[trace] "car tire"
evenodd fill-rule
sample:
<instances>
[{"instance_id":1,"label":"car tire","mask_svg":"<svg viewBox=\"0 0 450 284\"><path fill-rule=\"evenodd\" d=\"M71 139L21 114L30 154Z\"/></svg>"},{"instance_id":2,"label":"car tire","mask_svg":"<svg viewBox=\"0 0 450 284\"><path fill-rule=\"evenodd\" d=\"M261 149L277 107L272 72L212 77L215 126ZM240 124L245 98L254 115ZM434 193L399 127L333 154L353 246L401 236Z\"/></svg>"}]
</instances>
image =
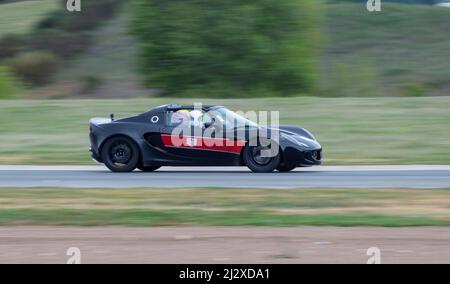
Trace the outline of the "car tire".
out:
<instances>
[{"instance_id":1,"label":"car tire","mask_svg":"<svg viewBox=\"0 0 450 284\"><path fill-rule=\"evenodd\" d=\"M121 137L114 137L106 141L102 149L102 158L107 168L114 172L130 172L136 169L139 163L140 159L140 154L139 149L134 141L129 138L120 136Z\"/></svg>"},{"instance_id":2,"label":"car tire","mask_svg":"<svg viewBox=\"0 0 450 284\"><path fill-rule=\"evenodd\" d=\"M287 167L282 165L279 165L277 168L278 171L281 172L289 172L296 168L296 166L291 166Z\"/></svg>"},{"instance_id":3,"label":"car tire","mask_svg":"<svg viewBox=\"0 0 450 284\"><path fill-rule=\"evenodd\" d=\"M279 165L281 160L280 155L280 153L273 157L268 157L263 159L267 159L263 162L258 160L255 156L255 150L257 153L258 149L262 147L258 146L249 146L247 145L244 149L243 154L243 158L244 162L248 168L252 171L256 173L264 173L273 172Z\"/></svg>"},{"instance_id":4,"label":"car tire","mask_svg":"<svg viewBox=\"0 0 450 284\"><path fill-rule=\"evenodd\" d=\"M161 167L162 166L138 166L138 169L144 172L151 172L155 171Z\"/></svg>"}]
</instances>

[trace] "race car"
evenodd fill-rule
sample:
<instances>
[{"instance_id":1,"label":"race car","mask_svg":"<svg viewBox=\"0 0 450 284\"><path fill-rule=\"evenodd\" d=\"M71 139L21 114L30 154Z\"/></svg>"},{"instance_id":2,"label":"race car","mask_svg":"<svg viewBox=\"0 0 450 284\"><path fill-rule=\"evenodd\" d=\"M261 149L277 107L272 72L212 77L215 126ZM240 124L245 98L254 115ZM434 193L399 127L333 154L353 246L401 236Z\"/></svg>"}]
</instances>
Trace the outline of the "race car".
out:
<instances>
[{"instance_id":1,"label":"race car","mask_svg":"<svg viewBox=\"0 0 450 284\"><path fill-rule=\"evenodd\" d=\"M252 172L271 172L275 170L282 172L288 172L297 167L307 167L321 164L323 156L321 146L311 132L303 128L294 126L262 126L222 106L206 106L169 104L160 106L138 115L121 119L115 119L112 113L109 118L94 118L89 121L90 145L91 158L100 163L104 163L112 172L131 172L137 168L145 172L152 172L163 166L247 166Z\"/></svg>"}]
</instances>

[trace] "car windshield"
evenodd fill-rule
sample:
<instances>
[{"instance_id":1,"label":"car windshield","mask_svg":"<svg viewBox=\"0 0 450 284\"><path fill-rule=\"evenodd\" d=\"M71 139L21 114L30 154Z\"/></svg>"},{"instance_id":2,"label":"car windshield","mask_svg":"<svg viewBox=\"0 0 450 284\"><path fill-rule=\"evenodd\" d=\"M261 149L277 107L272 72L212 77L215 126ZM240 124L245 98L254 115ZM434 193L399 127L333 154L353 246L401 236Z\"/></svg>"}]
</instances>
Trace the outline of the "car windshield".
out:
<instances>
[{"instance_id":1,"label":"car windshield","mask_svg":"<svg viewBox=\"0 0 450 284\"><path fill-rule=\"evenodd\" d=\"M248 126L252 126L257 127L257 124L250 120L224 107L219 107L221 108L216 108L208 112L208 115L212 118L216 120L216 122L220 123L227 128L231 129L232 128L239 128Z\"/></svg>"}]
</instances>

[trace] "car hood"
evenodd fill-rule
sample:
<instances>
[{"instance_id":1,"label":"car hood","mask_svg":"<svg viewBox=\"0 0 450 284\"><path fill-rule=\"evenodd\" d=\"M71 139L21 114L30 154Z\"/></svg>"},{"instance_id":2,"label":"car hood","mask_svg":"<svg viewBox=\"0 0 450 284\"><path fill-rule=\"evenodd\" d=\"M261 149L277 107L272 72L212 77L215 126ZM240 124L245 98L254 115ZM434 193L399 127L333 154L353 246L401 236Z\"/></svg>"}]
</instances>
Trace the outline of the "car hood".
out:
<instances>
[{"instance_id":1,"label":"car hood","mask_svg":"<svg viewBox=\"0 0 450 284\"><path fill-rule=\"evenodd\" d=\"M303 148L310 149L320 149L322 148L312 133L305 129L304 128L288 126L281 126L277 128L272 128L270 130L279 131L279 138L281 142L287 140Z\"/></svg>"}]
</instances>

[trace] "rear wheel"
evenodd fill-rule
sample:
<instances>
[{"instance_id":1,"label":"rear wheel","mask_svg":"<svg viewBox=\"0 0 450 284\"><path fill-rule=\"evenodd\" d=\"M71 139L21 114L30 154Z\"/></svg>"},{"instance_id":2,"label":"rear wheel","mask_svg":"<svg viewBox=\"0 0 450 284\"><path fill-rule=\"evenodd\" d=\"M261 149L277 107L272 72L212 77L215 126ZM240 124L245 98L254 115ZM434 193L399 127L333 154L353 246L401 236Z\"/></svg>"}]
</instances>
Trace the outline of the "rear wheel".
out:
<instances>
[{"instance_id":1,"label":"rear wheel","mask_svg":"<svg viewBox=\"0 0 450 284\"><path fill-rule=\"evenodd\" d=\"M102 152L102 158L105 164L111 171L116 172L130 172L136 169L138 165L140 157L139 150L135 143L130 138L124 137L115 137L108 140L103 147Z\"/></svg>"},{"instance_id":2,"label":"rear wheel","mask_svg":"<svg viewBox=\"0 0 450 284\"><path fill-rule=\"evenodd\" d=\"M271 172L275 170L279 166L280 162L280 157L279 153L277 153L271 157L265 157L262 152L269 149L262 146L246 146L243 153L243 159L248 168L254 172Z\"/></svg>"},{"instance_id":3,"label":"rear wheel","mask_svg":"<svg viewBox=\"0 0 450 284\"><path fill-rule=\"evenodd\" d=\"M277 167L277 170L280 172L289 172L296 168L296 166L290 166L288 167L280 165Z\"/></svg>"},{"instance_id":4,"label":"rear wheel","mask_svg":"<svg viewBox=\"0 0 450 284\"><path fill-rule=\"evenodd\" d=\"M152 172L160 168L160 166L138 166L139 169L144 172Z\"/></svg>"}]
</instances>

